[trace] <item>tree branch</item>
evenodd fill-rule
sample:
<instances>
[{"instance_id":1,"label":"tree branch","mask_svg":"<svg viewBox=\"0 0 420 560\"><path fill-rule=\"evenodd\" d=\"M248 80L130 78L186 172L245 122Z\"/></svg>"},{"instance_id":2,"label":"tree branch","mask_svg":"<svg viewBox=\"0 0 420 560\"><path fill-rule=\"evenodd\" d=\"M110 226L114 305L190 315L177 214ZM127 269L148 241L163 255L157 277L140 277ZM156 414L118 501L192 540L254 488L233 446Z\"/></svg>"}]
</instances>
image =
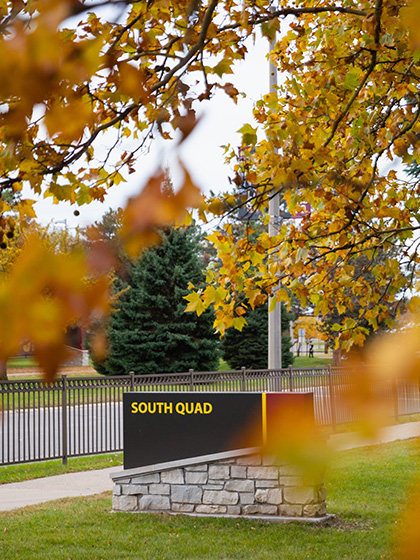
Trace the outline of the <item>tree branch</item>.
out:
<instances>
[{"instance_id":1,"label":"tree branch","mask_svg":"<svg viewBox=\"0 0 420 560\"><path fill-rule=\"evenodd\" d=\"M371 51L371 62L361 82L358 87L354 92L348 103L337 119L334 122L330 135L324 144L324 148L331 142L334 137L340 123L348 113L351 107L366 83L376 64L377 60L377 51L375 47L375 50ZM381 17L383 0L377 0L375 11L376 26L375 27L375 46L379 43L381 27Z\"/></svg>"}]
</instances>

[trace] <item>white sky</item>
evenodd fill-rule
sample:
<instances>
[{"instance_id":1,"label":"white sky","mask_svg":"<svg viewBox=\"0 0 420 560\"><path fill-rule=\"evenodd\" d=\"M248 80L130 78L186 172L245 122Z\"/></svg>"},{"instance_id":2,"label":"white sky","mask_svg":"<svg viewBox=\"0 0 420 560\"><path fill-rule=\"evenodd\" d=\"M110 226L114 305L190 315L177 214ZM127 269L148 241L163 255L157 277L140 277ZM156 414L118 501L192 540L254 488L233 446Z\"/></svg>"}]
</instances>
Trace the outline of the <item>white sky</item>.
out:
<instances>
[{"instance_id":1,"label":"white sky","mask_svg":"<svg viewBox=\"0 0 420 560\"><path fill-rule=\"evenodd\" d=\"M53 204L51 199L44 199L37 203L35 208L40 222L44 224L66 220L68 227L85 226L100 218L109 207L116 208L124 205L128 198L141 190L148 178L156 169L158 165L169 166L172 179L175 185L179 184L181 171L176 168L176 157L180 156L196 183L205 192L229 189L228 177L232 174L232 169L224 163L224 149L220 146L229 144L236 149L240 144L241 136L237 132L246 121L255 126L252 115L253 104L269 90L269 67L267 57L269 45L267 40L259 39L255 44L250 41L248 45L249 53L245 62L236 63L234 74L226 76L226 80L234 83L238 90L246 94L246 98L239 96L237 105L223 92L219 92L210 100L202 103L203 116L197 128L183 144L179 153L175 153L175 143L156 139L149 153L139 157L136 166L138 172L129 176L129 182L111 188L103 203L96 202L79 207L67 203ZM73 212L76 208L81 212L77 218Z\"/></svg>"}]
</instances>

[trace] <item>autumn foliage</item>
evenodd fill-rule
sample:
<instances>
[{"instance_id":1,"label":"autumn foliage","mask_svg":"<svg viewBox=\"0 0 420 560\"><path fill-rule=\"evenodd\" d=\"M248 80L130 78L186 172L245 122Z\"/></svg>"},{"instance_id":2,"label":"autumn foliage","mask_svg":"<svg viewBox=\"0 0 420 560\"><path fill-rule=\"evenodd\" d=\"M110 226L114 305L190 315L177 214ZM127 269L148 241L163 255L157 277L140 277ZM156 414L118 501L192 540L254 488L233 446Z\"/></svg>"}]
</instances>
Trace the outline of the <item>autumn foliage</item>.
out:
<instances>
[{"instance_id":1,"label":"autumn foliage","mask_svg":"<svg viewBox=\"0 0 420 560\"><path fill-rule=\"evenodd\" d=\"M389 319L390 302L414 281L418 262L416 239L418 203L418 182L401 173L401 168L416 159L419 128L418 69L418 7L381 0L333 5L326 2L287 2L212 0L206 2L157 0L146 2L39 0L30 3L1 0L0 5L0 98L3 106L0 115L0 190L13 195L0 203L4 216L12 210L21 217L34 217L31 196L14 196L27 187L34 193L79 205L102 199L110 186L126 181L140 155L155 135L181 141L194 131L196 107L220 88L235 102L239 94L233 76L235 60L245 59L256 32L276 41L269 56L283 77L281 85L256 104L254 115L259 126L243 125L243 141L255 149L236 166L239 196L214 199L201 206L201 217L223 213L236 205L254 206L267 216L267 204L273 193L280 193L290 213L300 219L282 221L275 236L264 233L233 242L231 227L212 236L223 264L209 273L209 288L195 297L195 307L215 305L217 330L244 325L246 308L263 303L269 293L286 302L292 293L318 313L327 314L333 305L343 310L352 306L351 292L364 302L362 313L372 327ZM185 169L185 183L164 205L158 188L159 172L152 178L141 195L128 204L123 235L130 255L156 240L155 227L184 219L185 208L201 204L199 193ZM351 259L363 252L373 263L376 250L392 248L399 253L373 269L375 284L354 278ZM354 318L343 316L340 345L363 344L367 332ZM113 138L105 158L101 155L103 138Z\"/></svg>"},{"instance_id":2,"label":"autumn foliage","mask_svg":"<svg viewBox=\"0 0 420 560\"><path fill-rule=\"evenodd\" d=\"M209 270L207 288L190 296L188 309L198 311L214 305L218 331L245 325L247 309L265 302L269 294L286 303L293 295L317 314L328 314L334 306L341 314L337 340L344 349L363 344L368 331L356 318L345 315L357 296L363 318L375 330L381 322L389 323L403 291L416 285L418 260L416 232L419 228L418 178L409 178L402 170L418 157L420 101L418 97L419 6L381 0L335 4L324 2L289 2L210 0L205 2L157 0L146 2L56 0L0 1L0 100L0 182L2 215L35 218L30 192L79 205L102 199L110 186L126 182L142 152L156 135L181 142L194 131L196 107L221 89L236 103L239 93L234 83L234 62L246 58L253 38L259 32L273 44L269 57L281 74L281 85L255 104L254 116L258 126L246 124L241 129L244 144L253 148L235 164L237 193L216 197L204 203L187 170L179 191L163 201L159 186L164 173L157 171L137 198L131 199L124 214L123 241L129 254L136 255L156 238L156 227L185 220L187 207L200 207L201 218L227 214L237 205L256 209L264 224L268 221L268 200L278 192L293 218L280 220L275 236L251 225L239 240L229 224L209 237L219 251L219 265ZM369 260L374 283L354 274L353 259L362 253ZM378 249L391 255L378 265L374 260ZM106 137L109 148L104 158L102 142Z\"/></svg>"},{"instance_id":3,"label":"autumn foliage","mask_svg":"<svg viewBox=\"0 0 420 560\"><path fill-rule=\"evenodd\" d=\"M222 333L229 327L243 328L247 310L265 302L269 295L287 303L292 295L321 315L338 308L337 341L344 349L363 344L368 331L357 318L345 315L357 299L362 317L374 331L393 316L405 290L415 290L418 277L420 213L419 180L403 171L419 158L420 112L420 3L388 0L297 1L241 0L97 0L0 0L0 244L11 245L7 234L21 221L35 218L32 201L37 195L81 205L103 199L110 186L122 184L136 168L138 158L156 136L180 142L194 132L197 107L220 89L235 103L240 93L234 83L234 61L246 59L253 37L260 33L274 44L269 57L281 74L281 85L255 104L254 123L242 126L243 143L250 151L237 162L234 150L227 156L234 164L237 193L214 197L204 203L186 168L181 189L163 201L159 185L163 173L157 171L141 193L130 201L123 215L122 241L132 257L156 239L156 228L188 219L186 209L200 207L200 218L227 217L222 228L209 235L218 251L218 260L208 269L208 287L190 293L187 309L200 313L211 305L215 310L215 327ZM68 323L88 324L108 311L109 285L105 262L111 266L112 257L92 230L92 250L59 255L31 236L0 282L0 361L12 355L27 336L36 342L37 355L50 380L62 355L63 331ZM278 192L293 219L280 219L275 235L250 223L239 240L228 218L238 205L256 211L264 225L268 223L268 201ZM355 277L352 261L363 253L370 273ZM412 325L418 324L418 297L411 298ZM390 255L378 264L375 257L378 250ZM411 351L418 352L418 344L409 337Z\"/></svg>"},{"instance_id":4,"label":"autumn foliage","mask_svg":"<svg viewBox=\"0 0 420 560\"><path fill-rule=\"evenodd\" d=\"M233 203L228 194L223 205L211 207L222 214L230 204L240 204L259 210L267 217L269 198L279 192L293 219L282 219L274 237L265 232L233 243L234 234L229 224L212 238L219 250L221 266L209 273L209 282L230 293L222 302L215 301L212 288L200 294L202 301L217 305L221 331L238 321L235 316L238 293L245 292L251 308L269 293L288 302L291 294L298 297L303 307L311 306L316 314L326 315L337 308L343 320L334 327L340 334L336 342L347 350L354 344L362 345L370 331L345 311L353 309L355 298L360 306L360 315L374 331L381 322L389 325L405 289L415 286L419 259L416 232L419 228L419 182L403 173L403 169L419 157L418 144L420 108L418 94L418 29L413 25L419 6L407 7L402 3L377 1L336 5L324 3L298 3L298 7L287 12L286 3L280 1L277 15L288 13L297 16L281 33L270 57L282 74L282 84L255 105L254 116L259 126L246 125L242 129L244 144L251 144L248 157L237 163L235 180L240 194ZM364 254L370 275L355 275L354 258ZM269 23L268 36L280 28L277 17ZM380 250L390 255L379 264L375 258Z\"/></svg>"}]
</instances>

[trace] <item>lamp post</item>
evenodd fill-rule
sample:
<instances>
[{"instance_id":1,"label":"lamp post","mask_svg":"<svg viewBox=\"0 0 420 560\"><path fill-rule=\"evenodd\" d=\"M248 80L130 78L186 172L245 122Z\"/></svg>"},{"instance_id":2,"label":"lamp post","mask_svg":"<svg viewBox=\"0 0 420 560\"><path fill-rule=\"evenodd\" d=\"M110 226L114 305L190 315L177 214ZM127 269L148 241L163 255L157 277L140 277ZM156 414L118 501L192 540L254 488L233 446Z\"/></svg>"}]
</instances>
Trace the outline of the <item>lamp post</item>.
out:
<instances>
[{"instance_id":1,"label":"lamp post","mask_svg":"<svg viewBox=\"0 0 420 560\"><path fill-rule=\"evenodd\" d=\"M281 330L281 302L276 302L273 310L268 312L268 369L281 369L282 365ZM279 211L280 197L278 192L269 202L269 211L270 219L268 228L268 232L271 237L278 233L279 221ZM274 91L277 85L277 69L274 63L270 59L269 66L269 83L270 91ZM270 43L270 53L273 49L275 44L275 37ZM269 309L271 308L275 295L269 298Z\"/></svg>"}]
</instances>

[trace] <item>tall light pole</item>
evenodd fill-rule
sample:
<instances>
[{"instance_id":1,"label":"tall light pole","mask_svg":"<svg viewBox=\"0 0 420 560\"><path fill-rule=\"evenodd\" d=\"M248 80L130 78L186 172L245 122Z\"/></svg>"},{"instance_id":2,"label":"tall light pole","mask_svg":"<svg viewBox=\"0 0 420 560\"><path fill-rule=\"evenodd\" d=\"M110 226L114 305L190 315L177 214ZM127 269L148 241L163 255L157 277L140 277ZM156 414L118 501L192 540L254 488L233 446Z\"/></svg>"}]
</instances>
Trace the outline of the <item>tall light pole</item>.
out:
<instances>
[{"instance_id":1,"label":"tall light pole","mask_svg":"<svg viewBox=\"0 0 420 560\"><path fill-rule=\"evenodd\" d=\"M281 369L282 365L281 330L281 302L276 302L274 309L268 313L268 369ZM270 219L268 228L268 232L271 237L278 233L279 223L279 209L280 197L278 192L269 202L269 209ZM270 92L275 90L277 85L277 68L270 58L269 67L269 82ZM270 43L270 52L274 49L275 43L275 37ZM272 302L275 298L275 294L269 298L269 309L271 308Z\"/></svg>"}]
</instances>

